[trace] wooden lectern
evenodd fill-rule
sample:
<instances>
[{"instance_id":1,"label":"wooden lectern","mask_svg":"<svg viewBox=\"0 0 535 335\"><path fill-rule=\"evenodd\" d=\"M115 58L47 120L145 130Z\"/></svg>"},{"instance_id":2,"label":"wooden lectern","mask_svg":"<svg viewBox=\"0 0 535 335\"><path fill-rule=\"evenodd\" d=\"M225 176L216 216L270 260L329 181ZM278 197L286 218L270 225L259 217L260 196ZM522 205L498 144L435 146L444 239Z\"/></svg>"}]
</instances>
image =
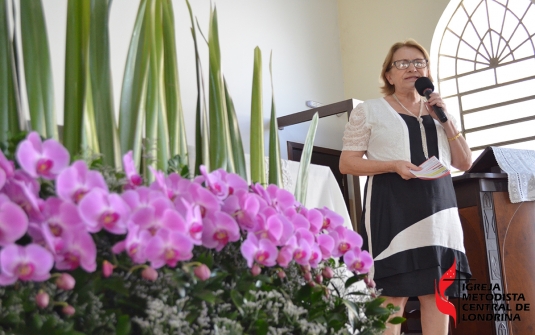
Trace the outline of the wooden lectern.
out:
<instances>
[{"instance_id":1,"label":"wooden lectern","mask_svg":"<svg viewBox=\"0 0 535 335\"><path fill-rule=\"evenodd\" d=\"M500 170L492 150L489 146L474 163L471 169L464 174L453 178L460 216L464 232L464 242L473 277L470 282L467 298L451 299L457 310L457 325L450 319L450 334L459 335L487 334L492 335L516 335L535 334L535 201L511 203L508 192L508 181L507 174Z\"/></svg>"}]
</instances>

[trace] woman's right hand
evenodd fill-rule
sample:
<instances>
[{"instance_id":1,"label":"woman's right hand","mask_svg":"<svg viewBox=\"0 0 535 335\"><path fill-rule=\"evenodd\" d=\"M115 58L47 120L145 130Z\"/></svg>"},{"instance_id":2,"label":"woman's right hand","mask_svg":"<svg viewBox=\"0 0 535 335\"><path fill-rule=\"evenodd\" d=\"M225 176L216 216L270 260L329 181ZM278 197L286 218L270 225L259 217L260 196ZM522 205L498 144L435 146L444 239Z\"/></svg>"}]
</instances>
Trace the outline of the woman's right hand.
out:
<instances>
[{"instance_id":1,"label":"woman's right hand","mask_svg":"<svg viewBox=\"0 0 535 335\"><path fill-rule=\"evenodd\" d=\"M418 171L422 169L421 167L415 165L410 162L401 160L396 160L398 161L393 161L394 165L394 171L400 175L404 180L408 180L417 177L412 173L409 171L412 170Z\"/></svg>"}]
</instances>

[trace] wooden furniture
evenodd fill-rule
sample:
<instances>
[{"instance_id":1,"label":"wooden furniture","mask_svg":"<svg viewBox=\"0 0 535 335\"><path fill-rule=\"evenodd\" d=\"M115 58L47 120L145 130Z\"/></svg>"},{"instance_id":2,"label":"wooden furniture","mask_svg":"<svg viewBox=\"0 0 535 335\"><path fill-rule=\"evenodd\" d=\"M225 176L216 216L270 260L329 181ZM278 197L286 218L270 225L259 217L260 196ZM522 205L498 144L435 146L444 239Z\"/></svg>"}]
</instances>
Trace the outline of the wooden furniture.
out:
<instances>
[{"instance_id":1,"label":"wooden furniture","mask_svg":"<svg viewBox=\"0 0 535 335\"><path fill-rule=\"evenodd\" d=\"M491 148L487 148L466 173L453 179L464 236L464 242L473 277L469 283L468 297L452 300L457 310L457 325L450 324L450 333L454 335L482 334L489 335L516 335L533 334L535 329L535 318L530 304L535 301L535 217L535 201L516 203L511 203L509 199L507 177L499 168ZM529 304L530 310L517 310L520 303L523 309ZM524 298L520 299L520 293Z\"/></svg>"}]
</instances>

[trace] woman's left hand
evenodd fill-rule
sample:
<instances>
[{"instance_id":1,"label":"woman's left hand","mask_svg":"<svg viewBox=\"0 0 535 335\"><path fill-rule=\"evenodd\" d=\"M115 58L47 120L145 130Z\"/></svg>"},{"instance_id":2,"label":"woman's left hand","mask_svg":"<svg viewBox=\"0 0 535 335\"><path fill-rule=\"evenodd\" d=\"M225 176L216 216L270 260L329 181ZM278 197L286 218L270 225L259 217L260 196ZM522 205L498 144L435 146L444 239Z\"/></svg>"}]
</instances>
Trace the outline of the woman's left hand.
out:
<instances>
[{"instance_id":1,"label":"woman's left hand","mask_svg":"<svg viewBox=\"0 0 535 335\"><path fill-rule=\"evenodd\" d=\"M435 92L434 92L430 94L430 98L428 99L426 103L429 113L434 119L439 120L433 109L433 106L436 106L442 108L446 115L447 117L448 115L447 109L445 103L439 94Z\"/></svg>"}]
</instances>

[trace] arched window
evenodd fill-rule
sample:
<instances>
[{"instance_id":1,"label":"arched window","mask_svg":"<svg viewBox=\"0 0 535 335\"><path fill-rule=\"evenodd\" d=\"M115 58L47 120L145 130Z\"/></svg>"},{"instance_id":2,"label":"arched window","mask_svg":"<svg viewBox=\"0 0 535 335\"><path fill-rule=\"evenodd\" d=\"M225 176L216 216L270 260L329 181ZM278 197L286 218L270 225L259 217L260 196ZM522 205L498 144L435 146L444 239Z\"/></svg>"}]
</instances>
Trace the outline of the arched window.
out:
<instances>
[{"instance_id":1,"label":"arched window","mask_svg":"<svg viewBox=\"0 0 535 335\"><path fill-rule=\"evenodd\" d=\"M482 150L489 145L527 149L535 149L535 0L452 0L443 14L435 31L431 51L438 88L448 107L449 112L457 117L467 140L476 158Z\"/></svg>"}]
</instances>

